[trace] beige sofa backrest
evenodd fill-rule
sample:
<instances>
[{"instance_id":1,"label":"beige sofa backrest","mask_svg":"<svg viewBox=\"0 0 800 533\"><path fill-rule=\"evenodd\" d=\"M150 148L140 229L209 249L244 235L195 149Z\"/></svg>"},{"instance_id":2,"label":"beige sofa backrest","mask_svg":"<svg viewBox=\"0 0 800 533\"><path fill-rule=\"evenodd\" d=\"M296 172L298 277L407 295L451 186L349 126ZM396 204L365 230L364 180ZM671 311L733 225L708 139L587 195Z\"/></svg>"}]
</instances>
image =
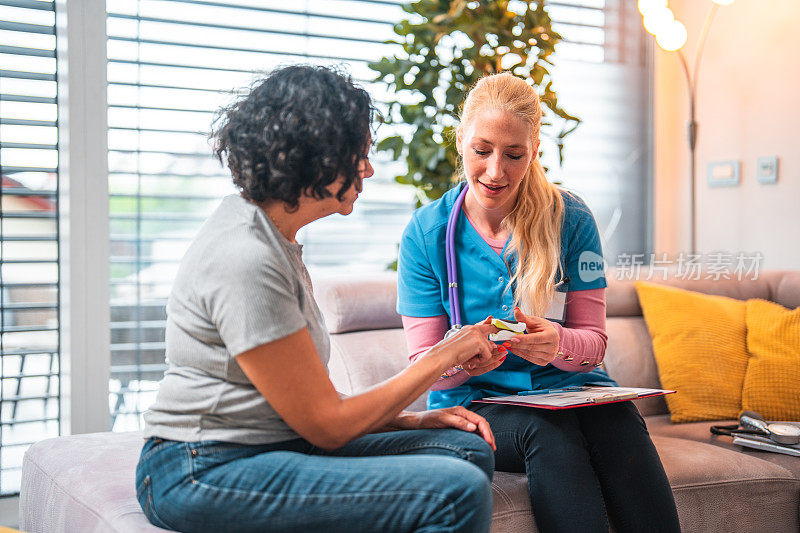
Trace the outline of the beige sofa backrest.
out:
<instances>
[{"instance_id":1,"label":"beige sofa backrest","mask_svg":"<svg viewBox=\"0 0 800 533\"><path fill-rule=\"evenodd\" d=\"M323 313L331 336L332 350L329 366L330 377L339 391L348 394L360 392L398 373L408 365L407 350L400 317L396 312L396 274L382 273L315 280L315 297ZM660 387L651 341L639 304L633 281L625 279L628 274L612 270L607 273L609 285L607 292L607 318L608 346L604 364L609 374L623 386ZM650 281L710 294L721 295L739 299L760 298L774 301L788 308L800 307L800 272L773 271L760 273L757 279L685 279L673 272L665 278L660 271L652 273ZM667 413L666 403L659 397L636 402L644 415ZM411 405L410 409L423 410L425 404L423 395ZM637 276L644 281L650 274L643 269Z\"/></svg>"},{"instance_id":2,"label":"beige sofa backrest","mask_svg":"<svg viewBox=\"0 0 800 533\"><path fill-rule=\"evenodd\" d=\"M328 366L330 378L340 393L353 394L360 392L397 374L409 364L407 347L400 317L396 311L396 274L392 272L314 280L314 296L323 314L331 339L331 354ZM425 394L408 407L412 410L425 410Z\"/></svg>"}]
</instances>

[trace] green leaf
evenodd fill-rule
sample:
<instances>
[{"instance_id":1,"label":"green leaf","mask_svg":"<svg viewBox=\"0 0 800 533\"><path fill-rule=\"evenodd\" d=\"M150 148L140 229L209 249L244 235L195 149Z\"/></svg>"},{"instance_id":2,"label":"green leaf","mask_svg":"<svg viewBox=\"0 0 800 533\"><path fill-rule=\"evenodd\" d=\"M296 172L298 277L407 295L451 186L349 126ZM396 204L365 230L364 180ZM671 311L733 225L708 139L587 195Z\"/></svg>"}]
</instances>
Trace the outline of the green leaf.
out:
<instances>
[{"instance_id":1,"label":"green leaf","mask_svg":"<svg viewBox=\"0 0 800 533\"><path fill-rule=\"evenodd\" d=\"M381 151L386 151L391 150L393 158L395 159L399 158L405 145L404 139L400 136L391 136L383 139L377 143L376 150Z\"/></svg>"},{"instance_id":2,"label":"green leaf","mask_svg":"<svg viewBox=\"0 0 800 533\"><path fill-rule=\"evenodd\" d=\"M466 93L482 75L500 71L502 55L496 47L507 46L522 58L510 66L514 74L530 79L537 88L549 123L554 123L550 133L562 159L565 139L580 125L580 119L560 106L549 68L554 63L556 45L563 38L552 27L552 22L546 8L547 1L520 0L525 4L524 12L519 14L509 9L510 0L418 0L404 3L402 7L408 18L393 26L397 37L394 42L402 47L408 57L386 57L368 65L377 75L376 79L395 92L395 98L387 102L390 110L385 122L392 123L400 119L413 127L409 143L399 135L390 135L379 142L376 149L390 152L395 159L404 158L408 166L406 173L395 177L397 182L414 186L418 195L418 206L439 197L454 185L459 161L454 143L453 126ZM514 35L515 26L521 30L519 35ZM413 103L409 103L409 94L414 96Z\"/></svg>"}]
</instances>

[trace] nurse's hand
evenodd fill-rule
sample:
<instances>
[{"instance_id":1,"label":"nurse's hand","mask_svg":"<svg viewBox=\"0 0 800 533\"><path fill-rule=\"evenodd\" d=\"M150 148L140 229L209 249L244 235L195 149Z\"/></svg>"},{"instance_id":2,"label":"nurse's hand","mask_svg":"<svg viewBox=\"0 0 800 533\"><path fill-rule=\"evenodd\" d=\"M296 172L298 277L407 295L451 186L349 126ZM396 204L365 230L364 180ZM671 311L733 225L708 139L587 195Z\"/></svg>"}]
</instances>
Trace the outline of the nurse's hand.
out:
<instances>
[{"instance_id":1,"label":"nurse's hand","mask_svg":"<svg viewBox=\"0 0 800 533\"><path fill-rule=\"evenodd\" d=\"M558 352L560 338L557 330L549 320L538 317L525 315L517 306L514 313L515 320L526 324L526 329L528 333L517 336L503 343L506 348L515 354L537 365L545 366L555 359Z\"/></svg>"}]
</instances>

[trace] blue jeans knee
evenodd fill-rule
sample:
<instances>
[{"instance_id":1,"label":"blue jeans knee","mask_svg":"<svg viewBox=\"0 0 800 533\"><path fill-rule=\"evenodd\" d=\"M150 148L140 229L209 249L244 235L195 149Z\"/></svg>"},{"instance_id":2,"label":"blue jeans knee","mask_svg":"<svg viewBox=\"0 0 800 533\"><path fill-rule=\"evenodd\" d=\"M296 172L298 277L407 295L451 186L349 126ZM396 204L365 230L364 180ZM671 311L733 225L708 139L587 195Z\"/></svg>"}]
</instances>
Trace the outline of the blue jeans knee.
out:
<instances>
[{"instance_id":1,"label":"blue jeans knee","mask_svg":"<svg viewBox=\"0 0 800 533\"><path fill-rule=\"evenodd\" d=\"M453 531L476 532L488 531L491 521L493 503L490 479L480 467L473 463L452 459L443 459L437 472L433 474L444 498L440 512L451 517L448 521L453 527Z\"/></svg>"},{"instance_id":2,"label":"blue jeans knee","mask_svg":"<svg viewBox=\"0 0 800 533\"><path fill-rule=\"evenodd\" d=\"M468 455L466 460L478 467L487 477L490 482L493 477L495 468L495 457L494 452L489 444L480 436L476 434L454 429L448 429L448 436L453 444L462 448Z\"/></svg>"}]
</instances>

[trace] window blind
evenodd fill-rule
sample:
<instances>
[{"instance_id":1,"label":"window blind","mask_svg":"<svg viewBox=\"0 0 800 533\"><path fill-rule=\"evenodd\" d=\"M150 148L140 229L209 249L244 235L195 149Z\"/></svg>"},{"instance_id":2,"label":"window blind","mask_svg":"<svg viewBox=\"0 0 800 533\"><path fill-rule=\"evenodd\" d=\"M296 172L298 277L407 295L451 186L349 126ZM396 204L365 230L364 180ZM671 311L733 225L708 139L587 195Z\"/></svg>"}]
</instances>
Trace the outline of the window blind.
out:
<instances>
[{"instance_id":1,"label":"window blind","mask_svg":"<svg viewBox=\"0 0 800 533\"><path fill-rule=\"evenodd\" d=\"M0 210L0 496L12 495L19 492L22 455L33 442L59 434L60 410L59 250L58 159L57 153L58 133L55 44L55 15L53 2L36 0L0 0L0 155L0 173L2 177Z\"/></svg>"}]
</instances>

